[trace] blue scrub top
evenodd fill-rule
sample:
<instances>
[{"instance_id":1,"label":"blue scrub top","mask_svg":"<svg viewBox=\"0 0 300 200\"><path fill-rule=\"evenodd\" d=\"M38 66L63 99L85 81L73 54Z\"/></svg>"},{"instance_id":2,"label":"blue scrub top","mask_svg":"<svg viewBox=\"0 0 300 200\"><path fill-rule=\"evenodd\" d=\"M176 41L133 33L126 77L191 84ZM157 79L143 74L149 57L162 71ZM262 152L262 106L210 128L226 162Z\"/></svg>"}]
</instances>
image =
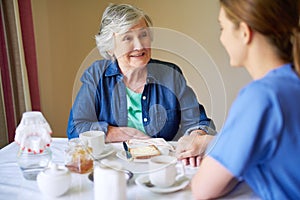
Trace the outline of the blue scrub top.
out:
<instances>
[{"instance_id":1,"label":"blue scrub top","mask_svg":"<svg viewBox=\"0 0 300 200\"><path fill-rule=\"evenodd\" d=\"M207 151L208 155L216 160L229 170L235 177L241 180L245 180L254 191L263 199L300 199L300 175L299 170L300 162L300 158L299 154L300 150L300 79L295 73L291 64L287 64L269 72L264 78L252 82L241 90L237 98L233 104L228 117L224 126Z\"/></svg>"}]
</instances>

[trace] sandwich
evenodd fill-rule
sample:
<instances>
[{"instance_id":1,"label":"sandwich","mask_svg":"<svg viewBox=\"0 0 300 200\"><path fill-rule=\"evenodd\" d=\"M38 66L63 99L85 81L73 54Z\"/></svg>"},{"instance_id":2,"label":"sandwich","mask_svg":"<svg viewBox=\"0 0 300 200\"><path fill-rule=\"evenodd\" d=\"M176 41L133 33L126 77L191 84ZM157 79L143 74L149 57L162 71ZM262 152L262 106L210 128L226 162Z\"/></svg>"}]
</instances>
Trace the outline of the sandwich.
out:
<instances>
[{"instance_id":1,"label":"sandwich","mask_svg":"<svg viewBox=\"0 0 300 200\"><path fill-rule=\"evenodd\" d=\"M146 146L141 146L130 148L129 151L131 154L133 159L148 159L155 156L161 155L161 153L155 145L148 145Z\"/></svg>"}]
</instances>

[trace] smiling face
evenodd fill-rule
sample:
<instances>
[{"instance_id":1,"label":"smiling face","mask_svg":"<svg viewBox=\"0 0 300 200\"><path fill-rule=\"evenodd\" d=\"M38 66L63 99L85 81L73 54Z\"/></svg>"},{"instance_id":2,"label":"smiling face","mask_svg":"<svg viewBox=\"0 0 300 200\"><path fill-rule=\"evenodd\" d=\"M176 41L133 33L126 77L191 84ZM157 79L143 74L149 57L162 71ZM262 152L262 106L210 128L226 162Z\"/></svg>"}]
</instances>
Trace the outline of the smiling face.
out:
<instances>
[{"instance_id":1,"label":"smiling face","mask_svg":"<svg viewBox=\"0 0 300 200\"><path fill-rule=\"evenodd\" d=\"M230 58L230 65L233 66L243 66L246 56L245 46L243 42L242 35L243 34L241 31L240 27L234 24L227 16L223 8L221 7L219 15L219 22L221 27L221 31L220 40L222 44L226 50Z\"/></svg>"},{"instance_id":2,"label":"smiling face","mask_svg":"<svg viewBox=\"0 0 300 200\"><path fill-rule=\"evenodd\" d=\"M144 67L149 61L151 57L151 35L148 27L144 19L141 19L138 23L123 34L115 34L115 46L113 52L112 52L116 58L120 67L123 68L135 68Z\"/></svg>"}]
</instances>

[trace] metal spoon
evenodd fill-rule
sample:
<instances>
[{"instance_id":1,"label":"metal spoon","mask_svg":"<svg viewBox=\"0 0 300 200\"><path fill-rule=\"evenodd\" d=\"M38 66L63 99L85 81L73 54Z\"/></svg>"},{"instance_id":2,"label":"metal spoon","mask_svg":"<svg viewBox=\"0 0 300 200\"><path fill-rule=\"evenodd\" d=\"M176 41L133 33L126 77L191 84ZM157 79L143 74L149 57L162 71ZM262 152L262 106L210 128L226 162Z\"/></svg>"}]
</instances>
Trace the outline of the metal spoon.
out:
<instances>
[{"instance_id":1,"label":"metal spoon","mask_svg":"<svg viewBox=\"0 0 300 200\"><path fill-rule=\"evenodd\" d=\"M154 187L156 186L152 184L150 180L144 183L144 185L148 187Z\"/></svg>"}]
</instances>

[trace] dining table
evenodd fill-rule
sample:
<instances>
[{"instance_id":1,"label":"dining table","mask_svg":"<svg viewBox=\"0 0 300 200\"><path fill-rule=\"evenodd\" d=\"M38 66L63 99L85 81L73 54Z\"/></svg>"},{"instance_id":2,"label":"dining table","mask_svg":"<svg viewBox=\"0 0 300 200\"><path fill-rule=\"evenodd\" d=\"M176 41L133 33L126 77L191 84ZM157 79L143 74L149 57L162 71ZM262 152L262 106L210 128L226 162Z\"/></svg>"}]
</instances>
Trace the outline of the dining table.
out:
<instances>
[{"instance_id":1,"label":"dining table","mask_svg":"<svg viewBox=\"0 0 300 200\"><path fill-rule=\"evenodd\" d=\"M85 200L94 199L94 183L90 176L90 173L82 174L71 172L72 181L69 190L61 196L55 198L51 198L45 195L40 191L36 180L28 180L24 178L17 162L17 155L19 150L19 146L15 141L0 149L0 200L12 199L13 200L33 200L50 199L73 200ZM147 177L148 162L137 162L129 161L123 158L122 157L123 148L122 143L111 143L106 145L106 151L104 151L102 159L104 159L120 163L124 169L131 171L133 173L133 177L127 181L126 190L126 200L148 200L153 199L160 200L165 199L180 200L193 199L190 183L187 184L176 190L163 190L152 188L148 188L140 184L136 184L140 177ZM52 163L59 165L64 165L65 159L65 153L68 143L68 138L59 138L53 137L49 148L51 149L52 155ZM220 199L260 199L245 182L240 182L234 190ZM197 167L185 166L184 168L186 177L190 180L197 171ZM178 166L181 166L181 162L178 160ZM112 193L114 190L112 187Z\"/></svg>"}]
</instances>

